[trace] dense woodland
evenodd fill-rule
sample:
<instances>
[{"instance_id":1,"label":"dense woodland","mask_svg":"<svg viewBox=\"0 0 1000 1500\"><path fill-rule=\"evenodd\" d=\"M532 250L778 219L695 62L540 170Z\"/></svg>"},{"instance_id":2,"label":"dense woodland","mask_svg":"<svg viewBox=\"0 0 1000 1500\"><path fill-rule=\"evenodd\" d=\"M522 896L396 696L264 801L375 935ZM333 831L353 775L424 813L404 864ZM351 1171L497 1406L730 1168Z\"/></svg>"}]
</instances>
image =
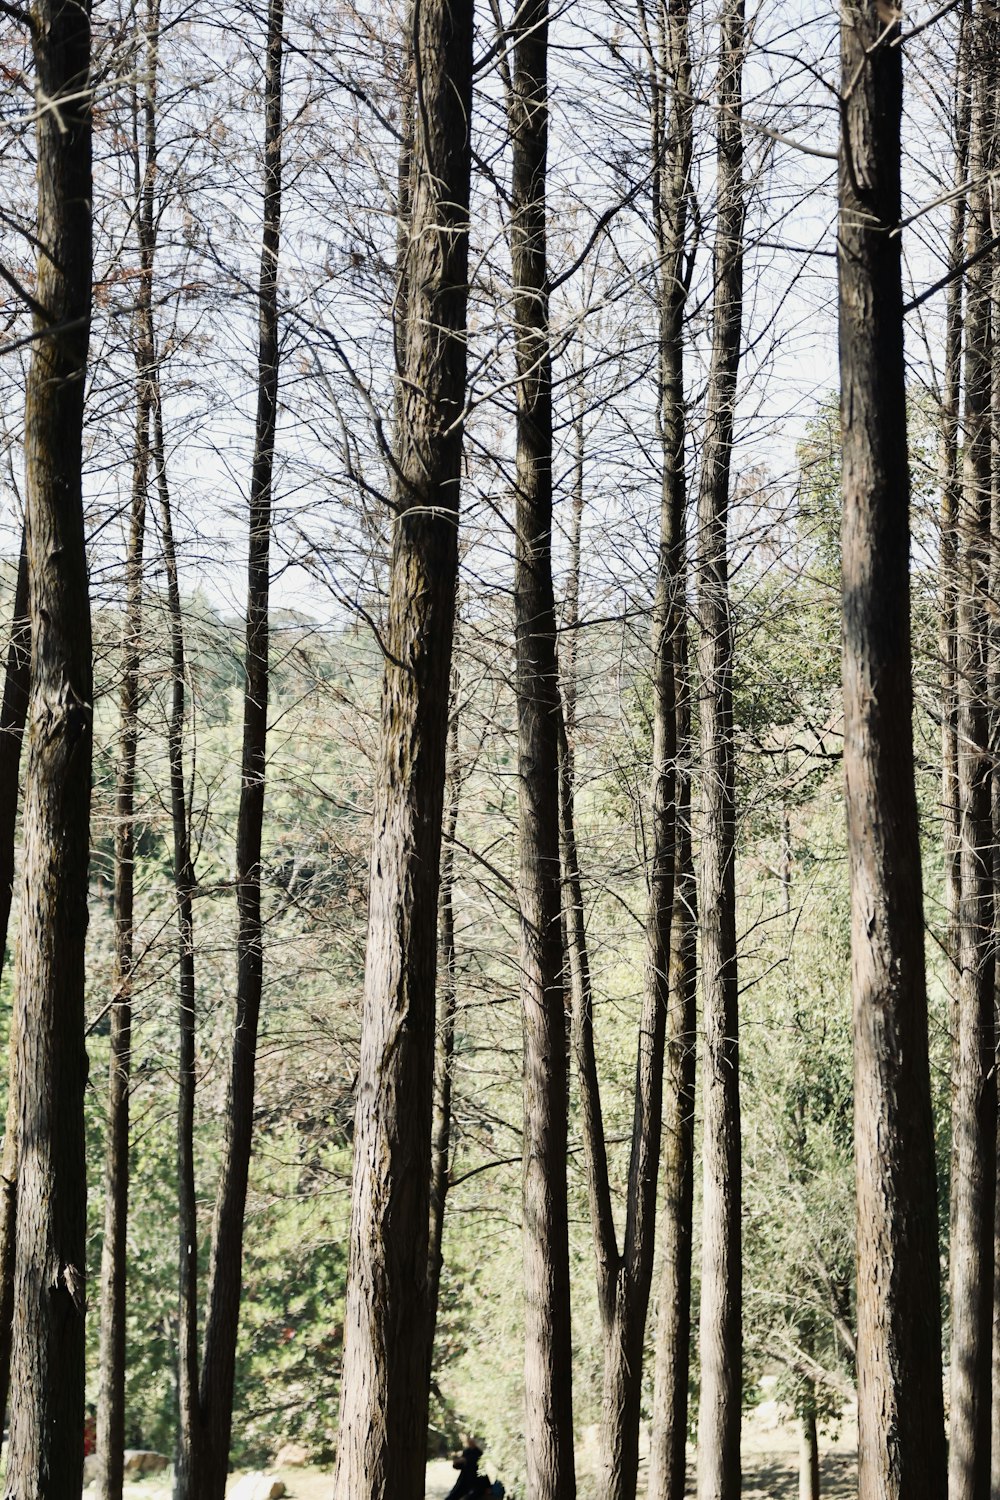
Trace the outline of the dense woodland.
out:
<instances>
[{"instance_id":1,"label":"dense woodland","mask_svg":"<svg viewBox=\"0 0 1000 1500\"><path fill-rule=\"evenodd\" d=\"M0 0L0 486L0 625L7 648L0 730L0 1033L10 1056L0 1187L0 1387L8 1500L78 1500L89 1406L95 1408L99 1500L121 1500L127 1446L170 1454L177 1500L222 1500L230 1468L265 1465L288 1442L329 1470L335 1500L420 1500L427 1459L475 1433L512 1497L731 1500L741 1493L741 1426L768 1386L801 1430L800 1500L821 1494L820 1436L857 1416L861 1500L986 1500L1000 1496L1000 1295L996 1077L1000 838L1000 11L992 0L745 7L744 0L335 0Z\"/></svg>"}]
</instances>

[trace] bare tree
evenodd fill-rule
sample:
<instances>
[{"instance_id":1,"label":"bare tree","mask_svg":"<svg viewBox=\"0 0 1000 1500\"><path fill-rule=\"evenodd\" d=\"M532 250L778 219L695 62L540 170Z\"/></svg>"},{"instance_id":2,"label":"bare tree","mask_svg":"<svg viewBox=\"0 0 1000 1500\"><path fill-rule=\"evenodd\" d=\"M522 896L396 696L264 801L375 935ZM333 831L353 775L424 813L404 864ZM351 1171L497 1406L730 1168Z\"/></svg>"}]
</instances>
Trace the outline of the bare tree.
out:
<instances>
[{"instance_id":1,"label":"bare tree","mask_svg":"<svg viewBox=\"0 0 1000 1500\"><path fill-rule=\"evenodd\" d=\"M851 880L858 1266L859 1494L862 1500L941 1500L946 1486L933 1133L930 1100L920 858L911 733L912 698L909 596L909 491L899 227L902 66L898 17L873 0L849 0L842 11L839 279L843 513L842 539L846 789Z\"/></svg>"},{"instance_id":2,"label":"bare tree","mask_svg":"<svg viewBox=\"0 0 1000 1500\"><path fill-rule=\"evenodd\" d=\"M458 565L458 504L466 390L466 330L473 14L471 0L430 0L412 11L416 96L409 236L400 275L405 291L405 320L392 473L393 532L370 882L368 939L358 1091L340 1431L335 1489L338 1500L378 1500L389 1494L412 1500L424 1494L430 1330L428 1314L429 1211L434 1071L437 912L449 702L449 680Z\"/></svg>"},{"instance_id":3,"label":"bare tree","mask_svg":"<svg viewBox=\"0 0 1000 1500\"><path fill-rule=\"evenodd\" d=\"M950 1500L985 1500L990 1486L991 1362L994 1210L996 1183L995 995L993 845L988 693L992 480L991 421L992 387L992 260L984 252L992 236L990 180L995 124L996 57L999 40L995 6L986 0L974 10L970 171L972 182L968 203L964 417L961 502L959 521L957 646L958 776L961 890L959 916L960 991L953 1117L955 1188L951 1248L951 1384L948 1488Z\"/></svg>"},{"instance_id":4,"label":"bare tree","mask_svg":"<svg viewBox=\"0 0 1000 1500\"><path fill-rule=\"evenodd\" d=\"M704 1018L703 1086L704 1108L701 1319L700 1324L701 1386L698 1431L698 1500L729 1500L740 1492L740 1431L742 1392L741 1132L739 1082L737 960L735 893L735 749L733 736L732 641L728 585L728 521L735 401L742 326L744 199L742 133L742 80L744 29L742 0L726 0L722 15L718 85L717 200L712 351L698 502L697 581L703 823L699 891Z\"/></svg>"},{"instance_id":5,"label":"bare tree","mask_svg":"<svg viewBox=\"0 0 1000 1500\"><path fill-rule=\"evenodd\" d=\"M41 0L23 20L30 28L35 71L37 218L32 353L26 400L27 547L32 653L22 890L16 984L19 1139L32 1145L21 1156L18 1187L12 1364L13 1405L6 1482L8 1500L76 1495L82 1485L86 1231L84 981L93 706L90 612L81 484L83 399L88 356L92 269L90 25L88 7L63 0Z\"/></svg>"}]
</instances>

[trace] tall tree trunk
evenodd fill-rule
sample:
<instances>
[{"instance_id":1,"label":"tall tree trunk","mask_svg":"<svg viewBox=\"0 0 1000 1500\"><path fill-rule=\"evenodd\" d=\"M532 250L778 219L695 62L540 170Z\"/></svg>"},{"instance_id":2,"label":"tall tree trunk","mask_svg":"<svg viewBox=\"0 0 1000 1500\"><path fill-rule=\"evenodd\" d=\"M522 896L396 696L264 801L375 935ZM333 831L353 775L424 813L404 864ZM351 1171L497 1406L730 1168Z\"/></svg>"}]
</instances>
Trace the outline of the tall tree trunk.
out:
<instances>
[{"instance_id":1,"label":"tall tree trunk","mask_svg":"<svg viewBox=\"0 0 1000 1500\"><path fill-rule=\"evenodd\" d=\"M196 986L193 914L195 879L184 768L184 730L186 707L186 669L183 618L166 462L158 365L153 355L153 435L151 455L156 479L162 548L166 577L171 659L171 697L167 725L169 779L173 848L173 871L178 943L178 1099L177 1122L178 1221L178 1428L175 1463L175 1492L178 1497L191 1496L199 1468L201 1428L198 1395L198 1227L194 1161Z\"/></svg>"},{"instance_id":2,"label":"tall tree trunk","mask_svg":"<svg viewBox=\"0 0 1000 1500\"><path fill-rule=\"evenodd\" d=\"M131 1069L132 985L134 910L134 806L138 733L139 674L141 655L143 558L146 524L154 354L152 285L156 230L154 188L156 165L156 74L158 17L155 3L147 10L143 110L145 165L140 169L139 102L133 93L134 169L140 265L134 327L134 353L136 365L136 404L130 527L126 563L126 593L122 640L122 671L116 805L114 914L115 941L109 1070L108 1138L106 1155L104 1236L101 1260L99 1390L97 1417L98 1489L102 1500L120 1500L123 1482L125 1424L126 1292L127 1219L129 1184L129 1098Z\"/></svg>"},{"instance_id":3,"label":"tall tree trunk","mask_svg":"<svg viewBox=\"0 0 1000 1500\"><path fill-rule=\"evenodd\" d=\"M733 427L742 320L742 249L744 217L742 162L741 84L744 43L742 0L726 0L721 23L717 157L717 214L712 355L698 503L697 552L703 825L700 873L700 909L704 1010L704 1102L702 1272L700 1320L701 1386L698 1431L698 1500L729 1500L739 1494L742 1355L741 1130L740 1122L735 884L735 762L732 693L732 637L729 605L727 539Z\"/></svg>"},{"instance_id":4,"label":"tall tree trunk","mask_svg":"<svg viewBox=\"0 0 1000 1500\"><path fill-rule=\"evenodd\" d=\"M993 836L994 944L994 979L996 1002L1000 1006L1000 623L994 609L990 617L990 725L991 803ZM1000 1496L1000 1186L995 1189L992 1337L991 1425L991 1497ZM992 440L992 513L990 547L990 599L1000 599L1000 361L994 358L992 372L991 426ZM1000 334L1000 256L994 256L992 292L994 347ZM992 186L993 224L1000 223L1000 183L994 178ZM998 1118L997 1169L1000 1176L1000 1122ZM1000 1029L1000 1014L995 1014L995 1021Z\"/></svg>"},{"instance_id":5,"label":"tall tree trunk","mask_svg":"<svg viewBox=\"0 0 1000 1500\"><path fill-rule=\"evenodd\" d=\"M456 671L453 675L448 736L444 822L443 826L438 911L437 1003L435 1068L430 1193L430 1229L428 1263L428 1357L432 1359L439 1300L445 1209L450 1177L453 1067L456 1011L454 892L454 843L457 829L462 779L459 733L459 679Z\"/></svg>"},{"instance_id":6,"label":"tall tree trunk","mask_svg":"<svg viewBox=\"0 0 1000 1500\"><path fill-rule=\"evenodd\" d=\"M684 315L686 284L684 261L692 138L692 105L688 0L660 0L655 44L641 11L653 103L651 148L655 166L653 216L659 262L660 320L658 430L663 459L659 566L654 614L653 874L646 940L646 986L658 988L658 1003L666 1008L664 1122L660 1286L648 1490L654 1500L682 1500L685 1487L690 1337L696 960L695 897L690 828L690 702L684 580L685 476ZM665 860L672 855L675 863L668 891ZM665 722L666 713L674 714L673 728Z\"/></svg>"},{"instance_id":7,"label":"tall tree trunk","mask_svg":"<svg viewBox=\"0 0 1000 1500\"><path fill-rule=\"evenodd\" d=\"M814 1395L804 1411L800 1419L799 1500L820 1500L820 1478L816 1412Z\"/></svg>"},{"instance_id":8,"label":"tall tree trunk","mask_svg":"<svg viewBox=\"0 0 1000 1500\"><path fill-rule=\"evenodd\" d=\"M283 0L269 0L265 65L263 230L259 290L258 401L249 505L249 546L241 793L237 827L236 880L238 914L236 1007L226 1117L226 1134L214 1215L206 1308L203 1360L199 1387L203 1475L195 1490L206 1500L223 1500L228 1472L236 1351L242 1283L242 1240L252 1138L257 1040L263 977L263 942L260 865L264 808L269 667L269 605L272 480L278 400L279 354L278 273L281 201Z\"/></svg>"},{"instance_id":9,"label":"tall tree trunk","mask_svg":"<svg viewBox=\"0 0 1000 1500\"><path fill-rule=\"evenodd\" d=\"M846 793L851 881L857 1217L859 1440L859 1500L943 1500L946 1484L934 1150L929 1078L920 855L911 734L912 700L909 592L909 498L899 226L902 63L898 22L886 24L879 0L845 0L841 28L843 106L840 163L839 279L843 505L842 551Z\"/></svg>"},{"instance_id":10,"label":"tall tree trunk","mask_svg":"<svg viewBox=\"0 0 1000 1500\"><path fill-rule=\"evenodd\" d=\"M334 1490L337 1500L417 1500L424 1492L429 1368L428 1272L435 1025L436 937L451 657L458 564L458 506L465 403L473 9L471 0L426 0L412 11L418 86L410 238L405 263L407 318L393 470L394 523L371 864L368 937L358 1093L339 1446Z\"/></svg>"},{"instance_id":11,"label":"tall tree trunk","mask_svg":"<svg viewBox=\"0 0 1000 1500\"><path fill-rule=\"evenodd\" d=\"M26 532L22 530L3 698L0 708L0 968L5 958L14 879L16 819L19 796L19 766L30 688L30 622L28 614L28 566ZM17 1076L17 1038L15 1006L9 1040L8 1097L0 1175L0 1431L5 1427L9 1392L13 1311L17 1198L19 1096Z\"/></svg>"},{"instance_id":12,"label":"tall tree trunk","mask_svg":"<svg viewBox=\"0 0 1000 1500\"><path fill-rule=\"evenodd\" d=\"M23 878L16 983L19 1140L32 1142L19 1165L11 1382L15 1390L5 1487L9 1500L78 1496L82 1485L86 1239L84 980L93 714L91 630L81 484L83 403L88 354L92 271L90 28L87 4L38 0L31 11L36 107L37 254L33 345L24 418L32 667L24 828Z\"/></svg>"},{"instance_id":13,"label":"tall tree trunk","mask_svg":"<svg viewBox=\"0 0 1000 1500\"><path fill-rule=\"evenodd\" d=\"M528 1500L572 1500L575 1495L566 1159L568 1095L560 888L558 738L560 712L552 567L552 393L546 234L548 0L519 0L514 16L512 85L509 98L512 145L511 238L515 356L517 375L515 573L516 686L518 730L520 965L524 1036L523 1249L526 1307L525 1346L525 1425Z\"/></svg>"},{"instance_id":14,"label":"tall tree trunk","mask_svg":"<svg viewBox=\"0 0 1000 1500\"><path fill-rule=\"evenodd\" d=\"M939 647L941 666L942 775L942 841L944 861L945 948L949 964L952 1040L954 1049L953 1084L958 1075L957 1056L960 977L959 946L959 908L961 887L957 685L958 527L961 490L959 423L962 364L964 275L958 274L948 287L943 389L940 415L942 462L939 565L941 600ZM964 261L969 160L970 101L968 64L971 0L964 0L960 14L955 83L955 198L952 206L949 257L950 269L955 273ZM953 1222L958 1173L953 1159L951 1177Z\"/></svg>"},{"instance_id":15,"label":"tall tree trunk","mask_svg":"<svg viewBox=\"0 0 1000 1500\"><path fill-rule=\"evenodd\" d=\"M992 1290L996 1151L996 1086L994 1066L995 957L993 947L993 844L988 689L989 584L992 487L991 416L992 392L992 257L980 255L992 235L989 176L995 120L997 22L991 0L982 0L974 13L974 102L970 151L971 186L968 213L968 258L979 257L967 272L963 465L960 521L957 673L961 891L959 932L960 984L957 1066L953 1116L954 1164L958 1177L951 1245L951 1381L948 1500L988 1500L990 1479Z\"/></svg>"}]
</instances>

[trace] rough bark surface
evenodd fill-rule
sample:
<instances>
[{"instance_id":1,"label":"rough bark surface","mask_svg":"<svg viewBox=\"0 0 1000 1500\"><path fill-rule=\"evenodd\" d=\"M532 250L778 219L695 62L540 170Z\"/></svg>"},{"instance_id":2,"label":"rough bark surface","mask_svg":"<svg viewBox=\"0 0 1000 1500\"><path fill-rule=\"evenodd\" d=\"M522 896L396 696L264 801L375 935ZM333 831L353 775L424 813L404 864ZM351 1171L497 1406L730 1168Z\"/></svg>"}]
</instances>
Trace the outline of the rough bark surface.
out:
<instances>
[{"instance_id":1,"label":"rough bark surface","mask_svg":"<svg viewBox=\"0 0 1000 1500\"><path fill-rule=\"evenodd\" d=\"M530 1500L573 1500L575 1489L572 1410L570 1300L566 1168L567 1120L567 1061L560 888L558 729L560 713L552 568L552 387L546 235L546 171L548 132L548 0L522 0L514 14L510 105L512 145L511 238L515 349L517 377L515 567L516 687L518 726L520 964L524 1043L523 1221L522 1236L525 1287L525 1421L527 1494Z\"/></svg>"},{"instance_id":2,"label":"rough bark surface","mask_svg":"<svg viewBox=\"0 0 1000 1500\"><path fill-rule=\"evenodd\" d=\"M6 945L14 882L16 819L19 796L19 770L30 688L30 622L28 612L28 568L26 534L22 533L0 721L0 966L6 959ZM17 1081L16 1008L9 1041L8 1097L2 1158L0 1162L0 1431L7 1425L7 1403L9 1391L13 1310L17 1189L19 1096Z\"/></svg>"},{"instance_id":3,"label":"rough bark surface","mask_svg":"<svg viewBox=\"0 0 1000 1500\"><path fill-rule=\"evenodd\" d=\"M34 332L25 417L29 602L33 654L16 990L20 1144L11 1383L14 1390L6 1481L7 1500L67 1500L82 1490L86 1233L84 982L93 714L91 636L81 483L83 406L91 301L91 117L89 8L66 0L38 0L33 9L38 210Z\"/></svg>"},{"instance_id":4,"label":"rough bark surface","mask_svg":"<svg viewBox=\"0 0 1000 1500\"><path fill-rule=\"evenodd\" d=\"M740 1434L742 1381L741 1127L740 1123L735 882L735 762L732 696L732 636L729 605L727 532L735 398L741 340L744 201L742 158L741 87L744 42L742 0L726 0L722 17L718 89L717 208L712 357L698 503L697 575L703 819L699 902L704 1008L703 1092L704 1104L702 1271L700 1318L701 1385L698 1427L698 1500L733 1500L740 1492Z\"/></svg>"},{"instance_id":5,"label":"rough bark surface","mask_svg":"<svg viewBox=\"0 0 1000 1500\"><path fill-rule=\"evenodd\" d=\"M994 5L981 2L973 16L973 98L967 238L968 269L966 287L965 394L958 560L957 670L959 841L960 865L958 1034L953 1106L953 1171L958 1175L953 1194L950 1277L951 1306L949 1500L989 1500L990 1466L994 1210L996 1182L995 978L992 789L990 746L989 667L992 476L992 257L980 255L992 236L989 172L992 165L998 33Z\"/></svg>"},{"instance_id":6,"label":"rough bark surface","mask_svg":"<svg viewBox=\"0 0 1000 1500\"><path fill-rule=\"evenodd\" d=\"M842 132L840 159L839 280L843 455L843 649L846 793L851 884L857 1210L859 1445L859 1500L941 1500L946 1488L934 1151L929 1078L920 854L913 770L909 573L909 502L899 225L902 62L898 24L886 24L877 0L847 0L841 14Z\"/></svg>"},{"instance_id":7,"label":"rough bark surface","mask_svg":"<svg viewBox=\"0 0 1000 1500\"><path fill-rule=\"evenodd\" d=\"M466 383L466 327L473 11L471 0L431 0L415 8L413 46L417 90L410 236L400 274L405 280L407 317L393 469L394 524L370 877L368 940L359 1073L339 1449L334 1489L337 1500L416 1500L424 1494L430 1326L428 1316L429 1212L435 1033L436 937L451 659L457 575L458 502Z\"/></svg>"}]
</instances>

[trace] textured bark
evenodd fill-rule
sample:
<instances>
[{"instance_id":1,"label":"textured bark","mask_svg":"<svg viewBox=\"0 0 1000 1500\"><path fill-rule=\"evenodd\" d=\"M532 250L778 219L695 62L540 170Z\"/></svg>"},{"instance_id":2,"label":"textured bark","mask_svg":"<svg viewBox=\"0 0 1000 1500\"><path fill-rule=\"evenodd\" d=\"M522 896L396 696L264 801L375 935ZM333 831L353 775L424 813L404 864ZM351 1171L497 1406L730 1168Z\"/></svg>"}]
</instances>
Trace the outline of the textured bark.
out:
<instances>
[{"instance_id":1,"label":"textured bark","mask_svg":"<svg viewBox=\"0 0 1000 1500\"><path fill-rule=\"evenodd\" d=\"M92 655L81 483L83 402L88 352L92 278L90 31L88 6L59 0L39 0L33 9L38 209L34 333L25 415L25 454L32 665L16 996L17 1070L20 1083L18 1139L31 1145L21 1156L18 1190L11 1384L15 1391L5 1487L9 1500L59 1500L81 1493L83 1452L86 1235L84 980L92 742Z\"/></svg>"},{"instance_id":2,"label":"textured bark","mask_svg":"<svg viewBox=\"0 0 1000 1500\"><path fill-rule=\"evenodd\" d=\"M953 1109L953 1168L957 1173L951 1243L951 1310L949 1500L988 1500L990 1483L992 1296L996 1149L996 1086L994 1066L995 957L993 947L993 842L988 700L990 532L992 496L991 408L992 396L992 257L979 258L967 274L962 495L959 521L957 679L961 889L959 932L960 979L957 1060ZM982 2L974 11L973 55L975 60L967 239L968 258L976 258L991 236L989 174L995 113L997 27L994 6Z\"/></svg>"},{"instance_id":3,"label":"textured bark","mask_svg":"<svg viewBox=\"0 0 1000 1500\"><path fill-rule=\"evenodd\" d=\"M438 909L438 931L436 1044L430 1192L430 1217L428 1263L428 1357L432 1360L443 1262L443 1234L446 1202L450 1179L453 1065L456 1011L454 894L454 844L457 828L462 780L459 743L458 674L453 674L448 739L444 822L443 826Z\"/></svg>"},{"instance_id":4,"label":"textured bark","mask_svg":"<svg viewBox=\"0 0 1000 1500\"><path fill-rule=\"evenodd\" d=\"M515 569L516 688L518 723L519 878L521 993L524 1032L523 1253L525 1288L525 1421L527 1494L530 1500L572 1500L575 1495L566 1170L567 1116L567 1064L560 890L558 728L560 713L551 555L552 509L552 399L546 239L546 169L548 130L548 0L520 0L514 15L512 84L509 97L512 144L511 237L515 355L517 378Z\"/></svg>"},{"instance_id":5,"label":"textured bark","mask_svg":"<svg viewBox=\"0 0 1000 1500\"><path fill-rule=\"evenodd\" d=\"M813 1403L800 1418L799 1500L820 1500L820 1477L816 1411Z\"/></svg>"},{"instance_id":6,"label":"textured bark","mask_svg":"<svg viewBox=\"0 0 1000 1500\"><path fill-rule=\"evenodd\" d=\"M920 854L913 770L909 573L909 472L907 451L900 254L899 225L902 62L898 24L885 25L877 0L847 0L842 13L841 44L843 95L840 175L839 280L843 455L843 648L846 794L851 882L858 1269L859 1500L941 1500L946 1487L934 1153L929 1077Z\"/></svg>"},{"instance_id":7,"label":"textured bark","mask_svg":"<svg viewBox=\"0 0 1000 1500\"><path fill-rule=\"evenodd\" d=\"M436 938L451 656L457 574L458 505L466 388L466 328L473 10L471 0L427 0L415 9L413 45L419 89L410 236L401 273L406 279L407 318L393 470L394 524L370 879L368 940L359 1073L339 1448L334 1490L338 1500L416 1500L424 1494L430 1329L428 1314L429 1213L435 1034Z\"/></svg>"},{"instance_id":8,"label":"textured bark","mask_svg":"<svg viewBox=\"0 0 1000 1500\"><path fill-rule=\"evenodd\" d=\"M127 1222L129 1185L129 1098L131 1069L132 987L134 911L134 806L138 733L139 674L141 655L143 562L146 523L154 354L152 284L156 229L154 191L156 164L156 70L158 17L154 4L147 12L143 108L145 164L140 168L138 100L134 104L134 170L140 267L133 332L136 369L136 402L130 525L126 561L116 805L114 914L115 939L109 1070L108 1133L106 1154L104 1235L101 1260L99 1387L97 1418L98 1490L102 1500L120 1500L123 1485L125 1425L126 1291Z\"/></svg>"},{"instance_id":9,"label":"textured bark","mask_svg":"<svg viewBox=\"0 0 1000 1500\"><path fill-rule=\"evenodd\" d=\"M660 266L660 313L658 429L663 458L660 553L654 616L653 874L646 940L646 986L667 1009L664 1060L661 1263L648 1488L652 1500L684 1500L691 1320L690 1301L693 1185L696 953L695 885L690 832L690 702L683 570L686 492L684 458L686 419L683 373L683 321L686 293L684 254L692 140L692 103L688 0L660 0L655 46L642 16L653 104L651 149L655 164L653 220ZM675 860L668 902L665 863L668 856ZM672 733L665 716L672 711L676 723ZM670 786L670 757L676 766Z\"/></svg>"},{"instance_id":10,"label":"textured bark","mask_svg":"<svg viewBox=\"0 0 1000 1500\"><path fill-rule=\"evenodd\" d=\"M0 965L4 962L14 879L16 819L19 796L19 764L30 690L30 622L28 614L28 567L26 533L22 532L3 698L0 708ZM0 1174L0 1431L6 1426L10 1373L13 1310L17 1192L19 1097L16 1062L17 1054L16 1011L15 1007L9 1040L8 1099Z\"/></svg>"},{"instance_id":11,"label":"textured bark","mask_svg":"<svg viewBox=\"0 0 1000 1500\"><path fill-rule=\"evenodd\" d=\"M1000 621L992 610L990 624L991 793L993 837L994 940L994 979L996 997L1000 1000L1000 833ZM1000 1274L1000 1186L998 1182L994 1205L994 1258L992 1336L991 1462L991 1497L1000 1496ZM991 597L994 601L1000 597L1000 361L993 359L991 415L992 447ZM993 258L993 288L992 297L994 334L1000 333L1000 255ZM1000 223L1000 184L994 179L992 186L993 223ZM997 1165L1000 1176L1000 1122L998 1118ZM1000 1026L1000 1016L994 1018Z\"/></svg>"},{"instance_id":12,"label":"textured bark","mask_svg":"<svg viewBox=\"0 0 1000 1500\"><path fill-rule=\"evenodd\" d=\"M278 402L279 361L278 267L281 212L283 0L269 0L265 68L263 229L259 287L258 395L249 503L249 543L241 793L237 825L236 882L238 916L236 1005L226 1116L226 1130L213 1223L199 1397L202 1429L199 1462L202 1468L193 1490L200 1500L223 1500L228 1473L236 1351L242 1283L242 1241L252 1139L257 1041L263 979L263 941L260 864L264 810L269 669L269 608L272 477Z\"/></svg>"},{"instance_id":13,"label":"textured bark","mask_svg":"<svg viewBox=\"0 0 1000 1500\"><path fill-rule=\"evenodd\" d=\"M741 1127L740 1122L735 884L735 762L732 697L732 637L729 606L727 536L735 396L741 339L744 194L742 175L741 83L744 40L742 0L726 0L722 17L718 89L717 198L712 355L698 501L697 559L703 825L700 870L700 919L704 1009L702 1282L700 1314L701 1384L698 1429L698 1500L729 1500L740 1493L740 1432L742 1379Z\"/></svg>"}]
</instances>

